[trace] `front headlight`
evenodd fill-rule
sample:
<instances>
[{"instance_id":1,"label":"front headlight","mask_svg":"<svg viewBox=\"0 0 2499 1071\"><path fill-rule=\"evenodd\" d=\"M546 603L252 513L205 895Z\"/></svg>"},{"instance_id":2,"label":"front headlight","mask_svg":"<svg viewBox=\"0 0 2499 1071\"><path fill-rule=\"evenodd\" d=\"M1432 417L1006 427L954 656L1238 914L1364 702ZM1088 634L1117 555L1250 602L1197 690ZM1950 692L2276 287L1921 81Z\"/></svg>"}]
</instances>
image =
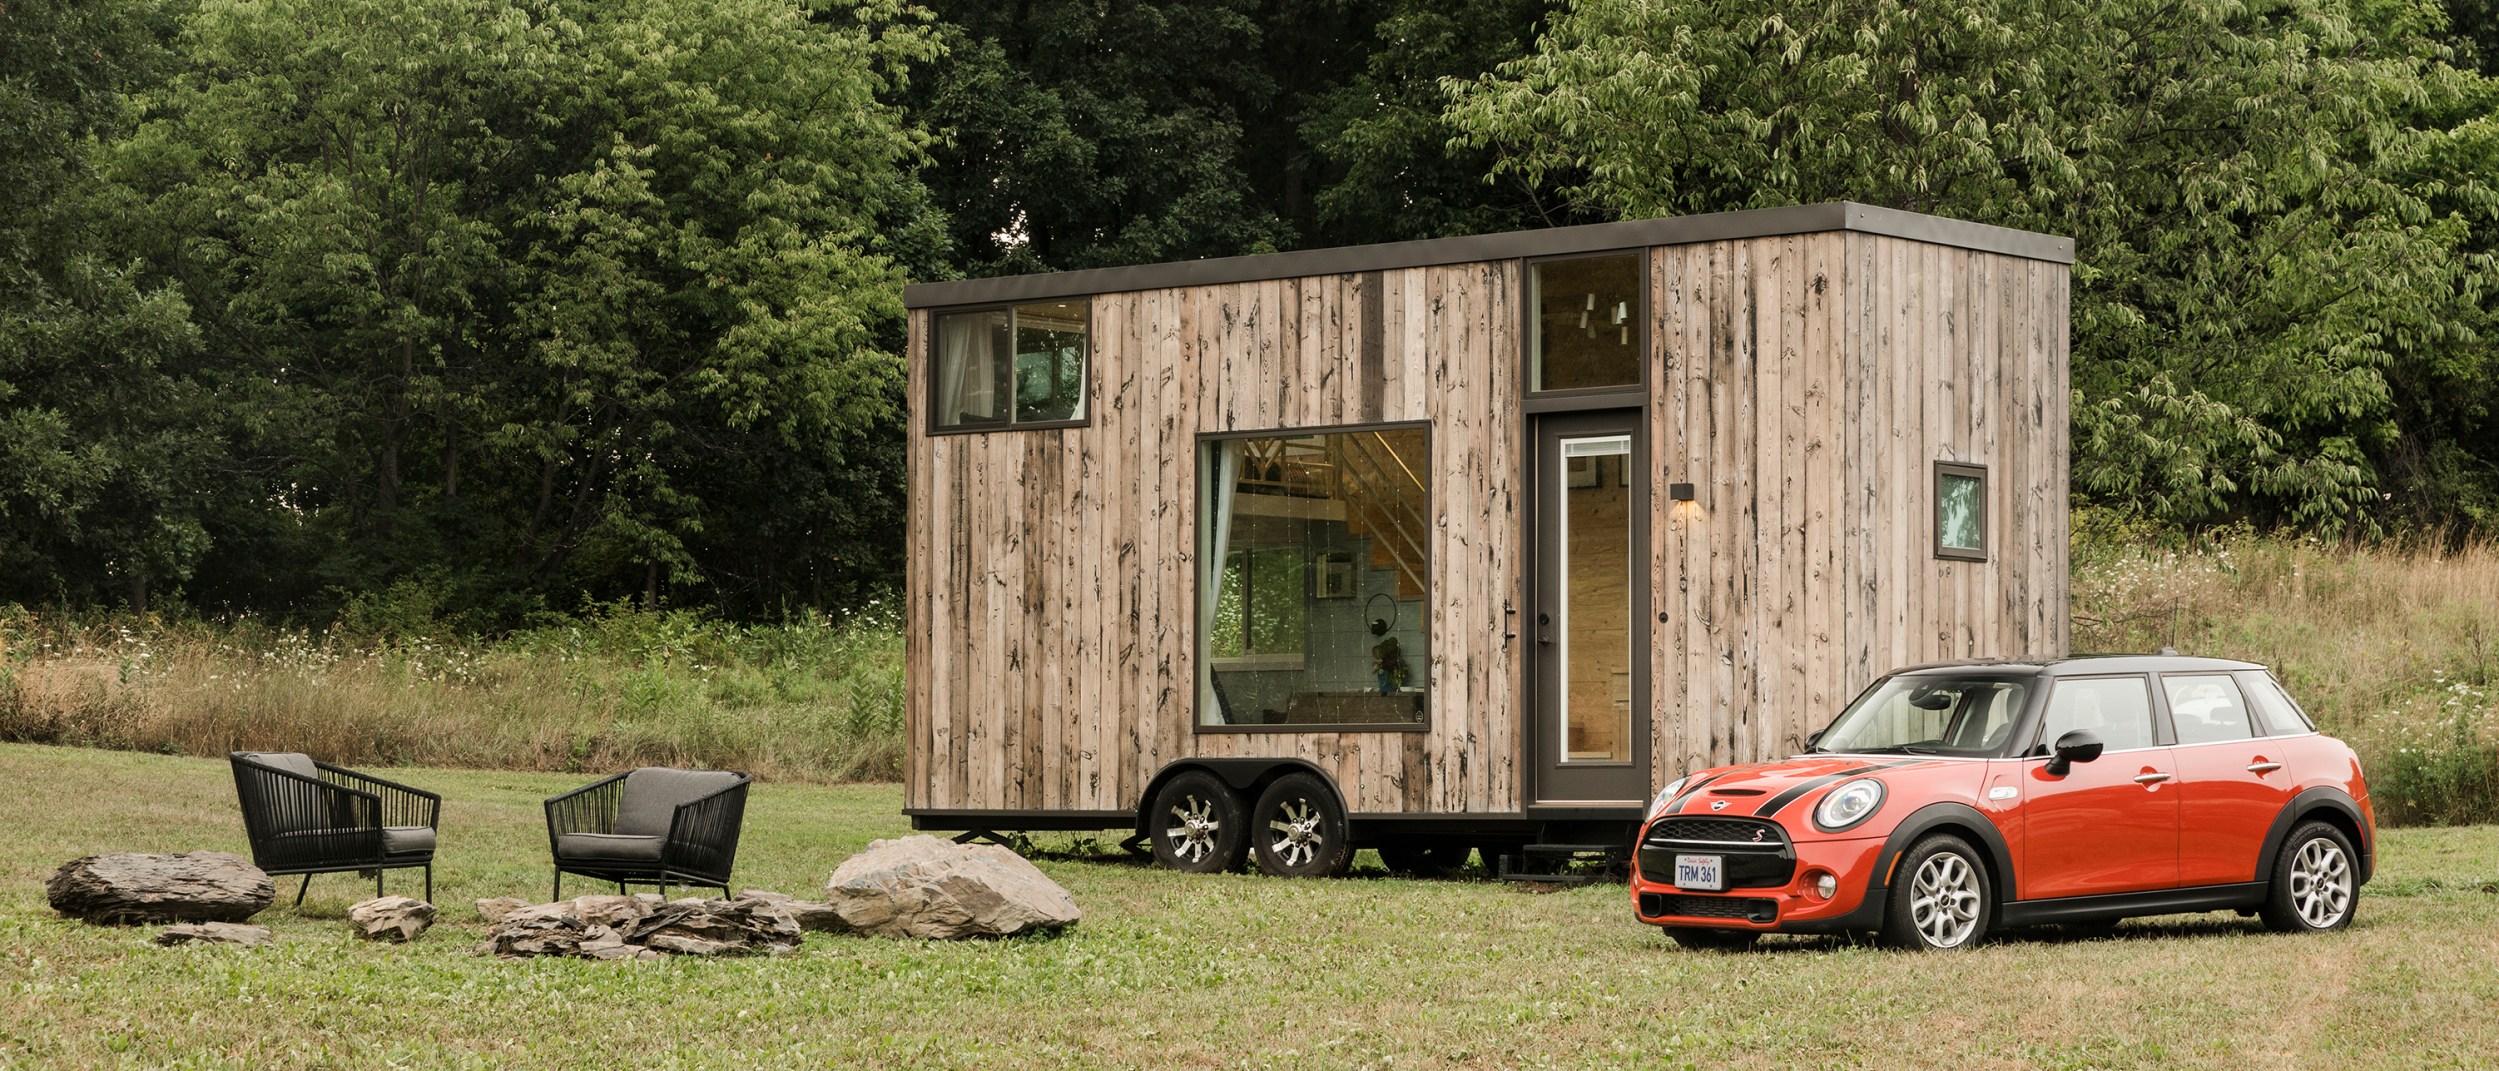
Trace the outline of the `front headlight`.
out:
<instances>
[{"instance_id":1,"label":"front headlight","mask_svg":"<svg viewBox=\"0 0 2499 1071\"><path fill-rule=\"evenodd\" d=\"M1815 826L1824 832L1840 832L1862 823L1878 809L1885 797L1885 789L1881 781L1871 778L1862 778L1844 783L1829 792L1815 809L1813 817Z\"/></svg>"},{"instance_id":2,"label":"front headlight","mask_svg":"<svg viewBox=\"0 0 2499 1071\"><path fill-rule=\"evenodd\" d=\"M1678 794L1690 778L1686 777L1677 779L1666 786L1654 797L1645 813L1651 817L1655 817L1661 808Z\"/></svg>"}]
</instances>

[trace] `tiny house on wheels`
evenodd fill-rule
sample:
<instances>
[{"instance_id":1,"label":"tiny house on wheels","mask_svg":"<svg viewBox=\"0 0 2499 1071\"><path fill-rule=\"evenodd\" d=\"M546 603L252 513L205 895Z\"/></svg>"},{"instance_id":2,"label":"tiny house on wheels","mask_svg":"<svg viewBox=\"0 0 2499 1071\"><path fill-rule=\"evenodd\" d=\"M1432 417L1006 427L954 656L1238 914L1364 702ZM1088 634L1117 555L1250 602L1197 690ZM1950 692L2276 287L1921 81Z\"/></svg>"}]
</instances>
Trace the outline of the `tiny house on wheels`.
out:
<instances>
[{"instance_id":1,"label":"tiny house on wheels","mask_svg":"<svg viewBox=\"0 0 2499 1071\"><path fill-rule=\"evenodd\" d=\"M1370 846L1398 867L1446 865L1478 847L1507 870L1584 848L1620 850L1653 792L1692 768L1787 755L1887 669L1943 659L2059 655L2066 649L2069 239L1853 204L1828 204L1346 248L910 286L907 811L917 828L948 831L1123 830L1179 869L1330 873Z\"/></svg>"}]
</instances>

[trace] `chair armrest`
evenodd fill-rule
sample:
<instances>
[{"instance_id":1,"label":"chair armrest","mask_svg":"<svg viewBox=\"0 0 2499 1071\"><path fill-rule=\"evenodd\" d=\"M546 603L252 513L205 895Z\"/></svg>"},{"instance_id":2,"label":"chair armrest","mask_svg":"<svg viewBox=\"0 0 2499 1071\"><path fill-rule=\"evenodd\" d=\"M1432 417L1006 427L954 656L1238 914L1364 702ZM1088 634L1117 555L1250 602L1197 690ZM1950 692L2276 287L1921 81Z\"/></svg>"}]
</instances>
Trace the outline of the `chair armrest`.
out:
<instances>
[{"instance_id":1,"label":"chair armrest","mask_svg":"<svg viewBox=\"0 0 2499 1071\"><path fill-rule=\"evenodd\" d=\"M381 803L381 824L387 826L437 828L441 798L439 794L390 781L361 772L316 761L315 765L325 774L324 780L375 795Z\"/></svg>"},{"instance_id":2,"label":"chair armrest","mask_svg":"<svg viewBox=\"0 0 2499 1071\"><path fill-rule=\"evenodd\" d=\"M625 773L619 773L574 790L545 799L545 805L551 852L558 837L573 833L590 833L605 834L613 831Z\"/></svg>"},{"instance_id":3,"label":"chair armrest","mask_svg":"<svg viewBox=\"0 0 2499 1071\"><path fill-rule=\"evenodd\" d=\"M736 783L676 807L668 836L663 848L663 861L671 868L683 872L716 877L725 881L730 874L742 829L742 817L752 779L742 774Z\"/></svg>"},{"instance_id":4,"label":"chair armrest","mask_svg":"<svg viewBox=\"0 0 2499 1071\"><path fill-rule=\"evenodd\" d=\"M257 860L267 860L263 866L291 863L344 851L357 858L380 857L382 803L379 795L240 758L233 760L241 806ZM321 834L306 841L305 834Z\"/></svg>"}]
</instances>

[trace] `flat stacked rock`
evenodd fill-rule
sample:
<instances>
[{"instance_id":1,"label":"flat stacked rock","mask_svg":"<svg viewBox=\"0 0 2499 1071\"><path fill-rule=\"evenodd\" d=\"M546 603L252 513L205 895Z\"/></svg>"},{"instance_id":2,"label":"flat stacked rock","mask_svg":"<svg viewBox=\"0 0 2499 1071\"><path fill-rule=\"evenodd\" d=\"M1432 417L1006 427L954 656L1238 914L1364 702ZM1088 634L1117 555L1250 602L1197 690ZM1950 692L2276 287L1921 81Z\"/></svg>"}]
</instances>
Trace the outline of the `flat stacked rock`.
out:
<instances>
[{"instance_id":1,"label":"flat stacked rock","mask_svg":"<svg viewBox=\"0 0 2499 1071\"><path fill-rule=\"evenodd\" d=\"M242 922L270 905L276 892L269 876L239 856L221 852L198 851L178 854L126 853L86 857L63 865L46 882L47 900L60 914L100 924L130 924L164 922Z\"/></svg>"},{"instance_id":2,"label":"flat stacked rock","mask_svg":"<svg viewBox=\"0 0 2499 1071\"><path fill-rule=\"evenodd\" d=\"M958 844L935 836L919 836L877 841L839 865L827 885L827 897L843 922L858 932L877 936L952 939L1004 936L1056 930L1077 923L1083 915L1066 891L1027 861L1003 846Z\"/></svg>"},{"instance_id":3,"label":"flat stacked rock","mask_svg":"<svg viewBox=\"0 0 2499 1071\"><path fill-rule=\"evenodd\" d=\"M513 911L529 906L525 900L515 897L477 899L474 904L481 921L489 925L497 924Z\"/></svg>"},{"instance_id":4,"label":"flat stacked rock","mask_svg":"<svg viewBox=\"0 0 2499 1071\"><path fill-rule=\"evenodd\" d=\"M511 909L496 922L482 951L506 957L567 956L606 960L658 958L662 953L709 956L778 953L796 949L802 931L792 915L771 902L741 897L735 900L682 899L665 902L654 894L631 896L587 896L568 901Z\"/></svg>"},{"instance_id":5,"label":"flat stacked rock","mask_svg":"<svg viewBox=\"0 0 2499 1071\"><path fill-rule=\"evenodd\" d=\"M219 922L183 923L165 927L153 940L157 945L174 946L189 944L221 944L252 948L267 942L273 933L268 927L243 924Z\"/></svg>"},{"instance_id":6,"label":"flat stacked rock","mask_svg":"<svg viewBox=\"0 0 2499 1071\"><path fill-rule=\"evenodd\" d=\"M436 916L436 908L428 902L402 896L385 896L360 902L350 907L348 917L351 925L361 938L399 943L412 940L430 928Z\"/></svg>"},{"instance_id":7,"label":"flat stacked rock","mask_svg":"<svg viewBox=\"0 0 2499 1071\"><path fill-rule=\"evenodd\" d=\"M850 929L830 903L819 901L805 901L777 891L748 889L740 892L740 899L761 901L775 905L789 914L802 930L815 932L848 933Z\"/></svg>"}]
</instances>

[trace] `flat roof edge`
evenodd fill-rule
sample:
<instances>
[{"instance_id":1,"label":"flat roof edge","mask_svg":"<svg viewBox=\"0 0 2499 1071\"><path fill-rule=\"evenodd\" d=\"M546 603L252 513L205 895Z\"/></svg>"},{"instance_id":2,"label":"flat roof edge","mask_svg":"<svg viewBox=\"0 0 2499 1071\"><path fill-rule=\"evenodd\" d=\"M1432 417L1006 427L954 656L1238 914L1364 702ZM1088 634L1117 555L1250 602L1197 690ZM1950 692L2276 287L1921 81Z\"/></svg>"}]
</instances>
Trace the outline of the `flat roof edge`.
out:
<instances>
[{"instance_id":1,"label":"flat roof edge","mask_svg":"<svg viewBox=\"0 0 2499 1071\"><path fill-rule=\"evenodd\" d=\"M1830 203L1636 220L1492 234L1012 276L909 284L904 293L906 308L985 304L1562 255L1618 249L1837 231L1855 231L2068 265L2075 257L2071 238L1847 202Z\"/></svg>"}]
</instances>

